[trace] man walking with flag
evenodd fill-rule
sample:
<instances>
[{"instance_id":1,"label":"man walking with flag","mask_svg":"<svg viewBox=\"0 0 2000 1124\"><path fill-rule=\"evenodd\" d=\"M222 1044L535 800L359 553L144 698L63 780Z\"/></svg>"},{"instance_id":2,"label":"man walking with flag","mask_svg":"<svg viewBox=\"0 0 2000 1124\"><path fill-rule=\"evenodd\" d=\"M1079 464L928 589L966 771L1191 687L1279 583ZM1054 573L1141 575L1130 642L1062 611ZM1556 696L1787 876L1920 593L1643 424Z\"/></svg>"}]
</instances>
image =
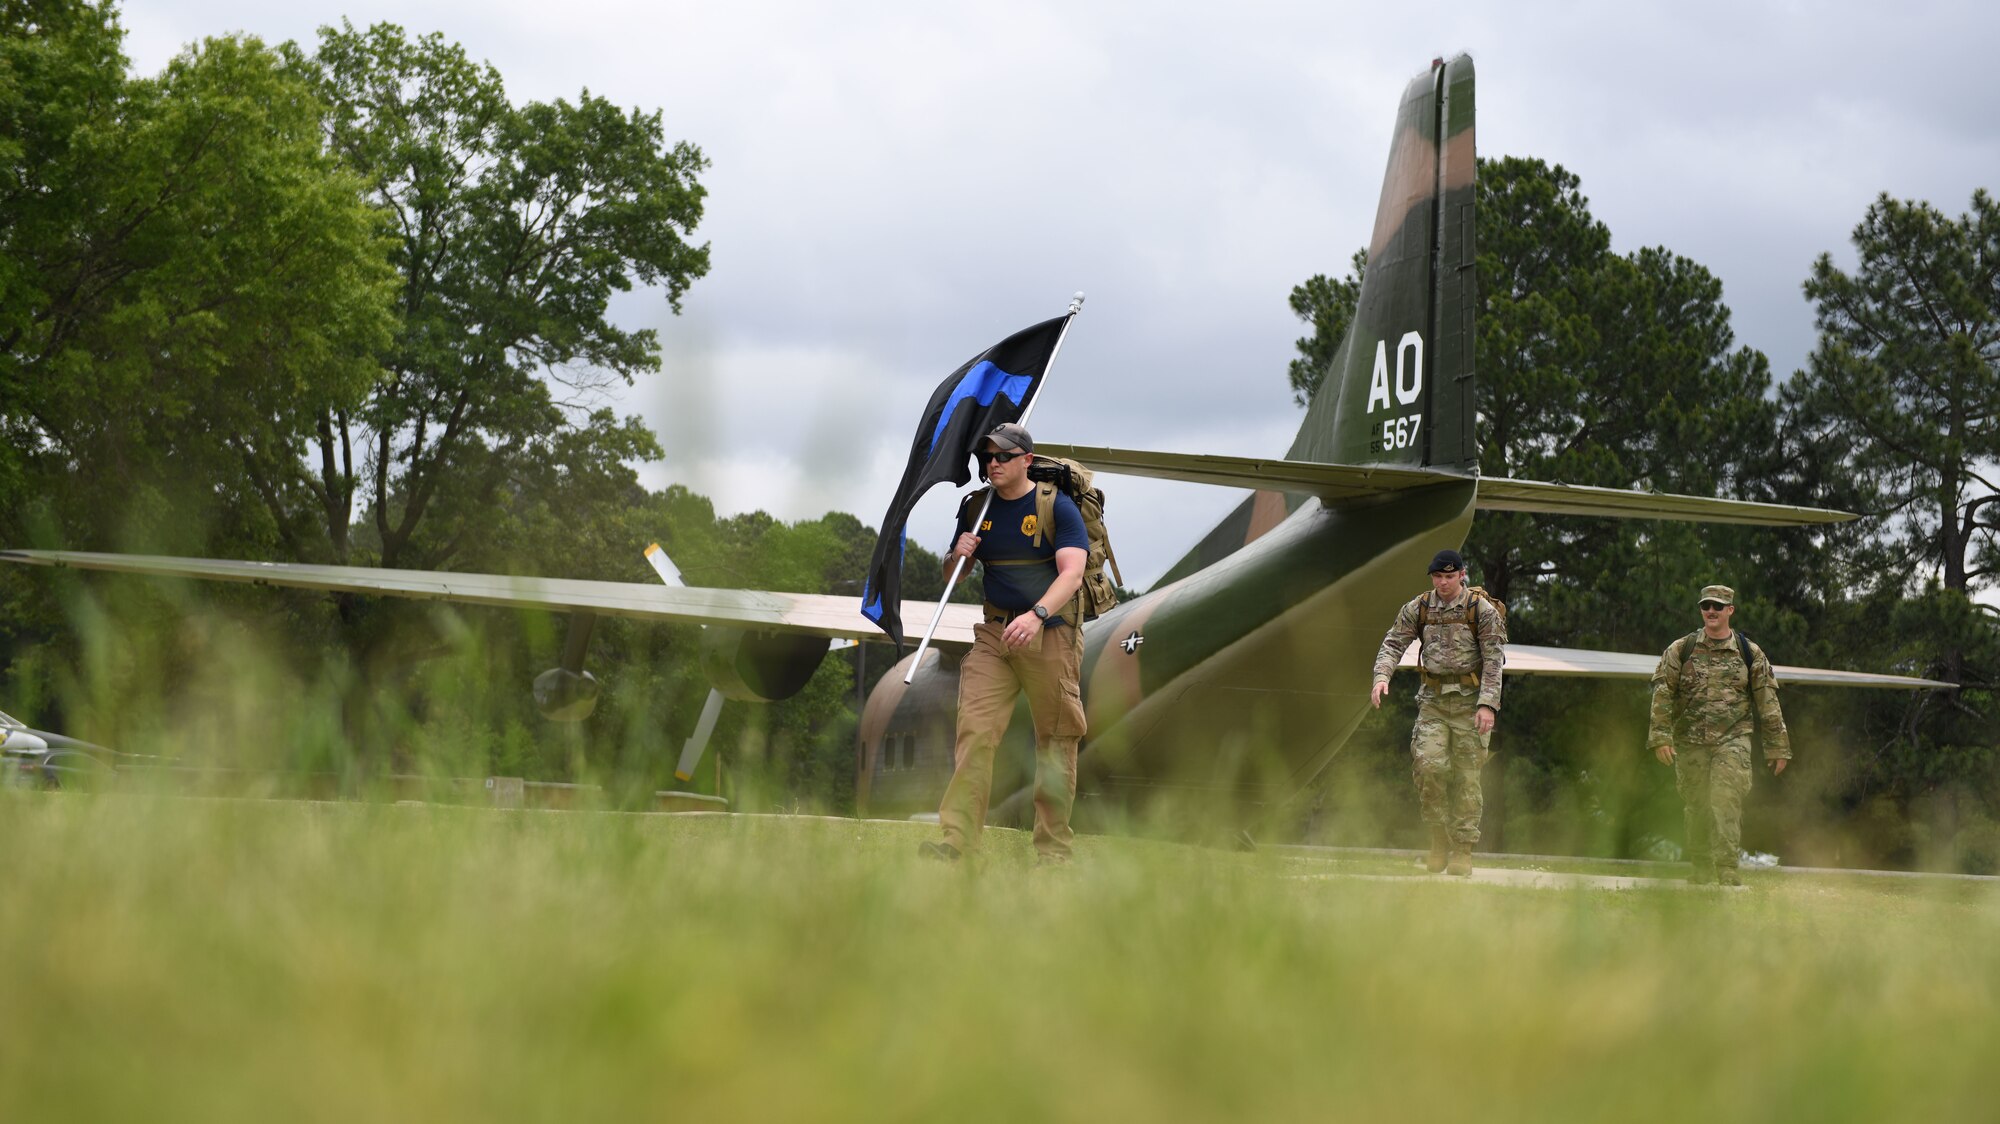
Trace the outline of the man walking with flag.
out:
<instances>
[{"instance_id":1,"label":"man walking with flag","mask_svg":"<svg viewBox=\"0 0 2000 1124\"><path fill-rule=\"evenodd\" d=\"M1086 728L1079 687L1082 644L1079 594L1087 559L1088 538L1081 513L1069 496L1057 490L1050 527L1038 525L1036 488L1027 471L1033 460L1033 440L1022 426L1009 423L993 428L978 455L991 485L990 503L975 528L970 500L962 509L959 533L947 558L950 582L975 558L983 563L984 606L972 649L960 665L955 770L938 812L944 841L921 844L920 854L951 861L976 848L989 801L994 757L1020 694L1027 695L1036 733L1034 844L1041 864L1060 864L1070 858L1078 744Z\"/></svg>"},{"instance_id":2,"label":"man walking with flag","mask_svg":"<svg viewBox=\"0 0 2000 1124\"><path fill-rule=\"evenodd\" d=\"M1073 606L1087 561L1088 533L1071 498L1058 493L1050 527L1038 527L1033 484L1027 475L1034 444L1025 427L1045 377L1084 298L1077 292L1065 315L1026 328L970 359L937 387L918 426L906 470L882 523L862 595L862 613L881 628L902 651L900 583L908 514L931 485L948 480L962 487L970 481L969 461L976 454L990 484L975 515L961 505L959 537L948 555L945 599L975 557L986 562L984 620L975 627L975 646L960 667L960 706L954 776L939 812L945 839L920 848L927 856L954 861L975 847L986 815L995 752L1019 693L1026 689L1037 729L1036 848L1045 862L1062 862L1069 857L1077 749L1085 727L1079 692L1082 613ZM931 620L934 631L944 600Z\"/></svg>"}]
</instances>

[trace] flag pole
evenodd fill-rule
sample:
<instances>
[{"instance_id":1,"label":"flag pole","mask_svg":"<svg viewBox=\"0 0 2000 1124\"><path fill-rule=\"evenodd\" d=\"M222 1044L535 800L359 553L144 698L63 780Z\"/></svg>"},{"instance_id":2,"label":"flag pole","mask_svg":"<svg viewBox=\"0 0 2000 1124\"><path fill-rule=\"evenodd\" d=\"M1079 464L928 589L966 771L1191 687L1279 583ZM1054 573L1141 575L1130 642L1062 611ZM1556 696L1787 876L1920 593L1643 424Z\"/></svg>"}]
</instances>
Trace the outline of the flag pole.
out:
<instances>
[{"instance_id":1,"label":"flag pole","mask_svg":"<svg viewBox=\"0 0 2000 1124\"><path fill-rule=\"evenodd\" d=\"M912 682L923 656L934 636L953 590L961 578L969 560L963 556L958 557L945 588L903 681L906 685ZM1047 373L1052 369L1071 324L1084 303L1085 294L1079 290L1072 298L1066 319L1044 368L1041 379L1037 380L1034 392L1016 422L1024 428L1044 388ZM981 507L971 526L976 529L983 522L993 498L993 490L989 487Z\"/></svg>"}]
</instances>

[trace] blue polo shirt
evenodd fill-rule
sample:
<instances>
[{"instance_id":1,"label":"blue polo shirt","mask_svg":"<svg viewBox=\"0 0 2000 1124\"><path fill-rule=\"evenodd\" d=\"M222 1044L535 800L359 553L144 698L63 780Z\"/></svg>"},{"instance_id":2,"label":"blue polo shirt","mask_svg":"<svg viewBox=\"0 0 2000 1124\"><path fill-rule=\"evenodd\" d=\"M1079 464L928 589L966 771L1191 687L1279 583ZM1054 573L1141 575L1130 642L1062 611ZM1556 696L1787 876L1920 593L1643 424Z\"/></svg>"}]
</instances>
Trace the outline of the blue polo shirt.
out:
<instances>
[{"instance_id":1,"label":"blue polo shirt","mask_svg":"<svg viewBox=\"0 0 2000 1124\"><path fill-rule=\"evenodd\" d=\"M974 556L983 563L984 600L1013 614L1028 611L1048 589L1057 576L1054 553L1061 548L1088 549L1088 536L1080 513L1073 500L1058 489L1053 499L1054 533L1043 533L1041 547L1033 545L1037 519L1036 488L1014 500L1003 499L995 492L985 520L977 532L982 541Z\"/></svg>"}]
</instances>

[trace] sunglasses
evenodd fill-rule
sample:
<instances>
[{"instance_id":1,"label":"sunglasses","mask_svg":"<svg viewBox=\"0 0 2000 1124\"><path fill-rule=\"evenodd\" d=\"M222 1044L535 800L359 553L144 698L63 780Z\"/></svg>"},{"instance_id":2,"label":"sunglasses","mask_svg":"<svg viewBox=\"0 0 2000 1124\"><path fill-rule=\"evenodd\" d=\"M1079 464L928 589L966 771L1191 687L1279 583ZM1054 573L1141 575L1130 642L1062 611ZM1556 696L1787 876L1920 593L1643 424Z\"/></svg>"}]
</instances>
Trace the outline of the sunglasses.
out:
<instances>
[{"instance_id":1,"label":"sunglasses","mask_svg":"<svg viewBox=\"0 0 2000 1124\"><path fill-rule=\"evenodd\" d=\"M982 450L978 455L981 462L989 462L999 464L1009 463L1013 460L1030 454L1018 451L1006 452L986 451Z\"/></svg>"},{"instance_id":2,"label":"sunglasses","mask_svg":"<svg viewBox=\"0 0 2000 1124\"><path fill-rule=\"evenodd\" d=\"M1703 601L1698 604L1701 611L1708 612L1718 612L1726 607L1724 604L1713 601Z\"/></svg>"}]
</instances>

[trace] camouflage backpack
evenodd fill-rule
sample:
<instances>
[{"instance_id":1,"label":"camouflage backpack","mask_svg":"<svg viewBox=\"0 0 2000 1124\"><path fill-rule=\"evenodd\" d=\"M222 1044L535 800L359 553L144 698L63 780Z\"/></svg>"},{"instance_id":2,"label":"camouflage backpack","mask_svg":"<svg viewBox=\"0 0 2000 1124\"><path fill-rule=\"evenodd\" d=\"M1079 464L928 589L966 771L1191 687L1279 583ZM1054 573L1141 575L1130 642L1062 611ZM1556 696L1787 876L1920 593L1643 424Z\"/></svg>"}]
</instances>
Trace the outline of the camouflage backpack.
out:
<instances>
[{"instance_id":1,"label":"camouflage backpack","mask_svg":"<svg viewBox=\"0 0 2000 1124\"><path fill-rule=\"evenodd\" d=\"M1753 754L1761 756L1763 747L1762 723L1757 719L1754 698L1754 663L1748 637L1740 630L1734 630L1736 640L1735 649L1745 666L1746 684L1745 692L1751 715L1751 738ZM1677 643L1677 655L1680 665L1674 688L1677 704L1689 660L1703 633L1698 629Z\"/></svg>"},{"instance_id":2,"label":"camouflage backpack","mask_svg":"<svg viewBox=\"0 0 2000 1124\"><path fill-rule=\"evenodd\" d=\"M1678 659L1680 663L1680 676L1684 678L1687 662L1702 634L1699 630L1680 640L1678 647ZM1754 666L1747 636L1739 630L1735 630L1737 649L1747 670ZM1679 690L1680 679L1677 677L1675 691Z\"/></svg>"},{"instance_id":3,"label":"camouflage backpack","mask_svg":"<svg viewBox=\"0 0 2000 1124\"><path fill-rule=\"evenodd\" d=\"M1481 586L1470 586L1467 591L1470 595L1467 624L1472 625L1479 603L1483 602L1495 613L1504 635L1507 612L1504 602L1493 596ZM1422 638L1423 630L1430 622L1429 594L1420 594L1418 598L1417 625L1419 643ZM1476 625L1472 630L1475 647L1483 664L1483 650Z\"/></svg>"},{"instance_id":4,"label":"camouflage backpack","mask_svg":"<svg viewBox=\"0 0 2000 1124\"><path fill-rule=\"evenodd\" d=\"M1093 473L1078 462L1036 454L1028 473L1036 488L1036 531L1032 542L1040 547L1045 528L1052 534L1055 491L1060 489L1074 501L1083 519L1088 540L1088 551L1083 581L1075 600L1080 613L1060 613L1072 620L1088 621L1102 615L1117 604L1114 582L1123 583L1103 518L1104 498L1102 490L1093 485ZM965 527L990 488L972 491L961 504L960 525ZM1113 575L1107 577L1103 569L1109 563Z\"/></svg>"}]
</instances>

